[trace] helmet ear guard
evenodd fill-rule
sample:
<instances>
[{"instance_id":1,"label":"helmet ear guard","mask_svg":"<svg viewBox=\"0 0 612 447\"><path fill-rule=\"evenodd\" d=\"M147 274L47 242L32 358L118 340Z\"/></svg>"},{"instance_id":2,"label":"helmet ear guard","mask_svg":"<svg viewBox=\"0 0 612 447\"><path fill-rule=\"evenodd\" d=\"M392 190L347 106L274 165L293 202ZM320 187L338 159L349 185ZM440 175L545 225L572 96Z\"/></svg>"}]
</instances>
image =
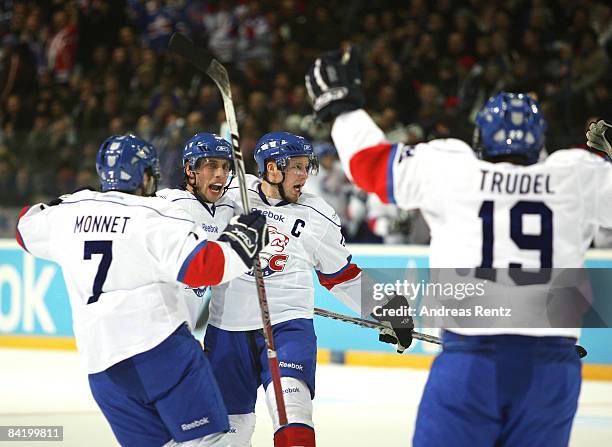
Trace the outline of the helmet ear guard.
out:
<instances>
[{"instance_id":1,"label":"helmet ear guard","mask_svg":"<svg viewBox=\"0 0 612 447\"><path fill-rule=\"evenodd\" d=\"M480 158L491 159L502 157L514 157L524 159L527 164L532 164L538 161L540 151L544 145L547 125L542 115L539 104L527 94L519 94L503 92L491 98L477 114L473 140L473 146Z\"/></svg>"}]
</instances>

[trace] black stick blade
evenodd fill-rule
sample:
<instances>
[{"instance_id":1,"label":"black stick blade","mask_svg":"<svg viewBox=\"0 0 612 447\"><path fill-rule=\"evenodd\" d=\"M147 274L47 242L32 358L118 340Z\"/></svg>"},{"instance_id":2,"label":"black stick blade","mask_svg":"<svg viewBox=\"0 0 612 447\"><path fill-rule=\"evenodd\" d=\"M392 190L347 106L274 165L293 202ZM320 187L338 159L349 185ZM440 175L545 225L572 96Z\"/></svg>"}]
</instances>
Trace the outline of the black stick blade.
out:
<instances>
[{"instance_id":1,"label":"black stick blade","mask_svg":"<svg viewBox=\"0 0 612 447\"><path fill-rule=\"evenodd\" d=\"M181 33L174 32L169 41L168 50L184 58L194 65L197 68L204 72L206 72L213 58L213 55L193 43L188 37Z\"/></svg>"}]
</instances>

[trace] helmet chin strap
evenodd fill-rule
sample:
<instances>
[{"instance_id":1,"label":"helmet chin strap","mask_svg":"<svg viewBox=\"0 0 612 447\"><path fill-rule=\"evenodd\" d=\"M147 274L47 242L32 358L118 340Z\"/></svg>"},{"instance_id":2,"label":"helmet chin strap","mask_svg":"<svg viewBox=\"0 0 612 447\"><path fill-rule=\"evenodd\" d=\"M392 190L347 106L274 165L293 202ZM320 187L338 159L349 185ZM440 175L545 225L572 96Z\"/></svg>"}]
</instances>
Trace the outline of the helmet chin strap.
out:
<instances>
[{"instance_id":1,"label":"helmet chin strap","mask_svg":"<svg viewBox=\"0 0 612 447\"><path fill-rule=\"evenodd\" d=\"M264 181L273 186L277 187L278 190L280 195L283 200L288 202L289 201L286 195L284 190L283 185L282 185L285 179L285 175L284 171L280 171L282 175L282 178L280 182L276 183L269 181L267 177L267 172L264 176L263 181Z\"/></svg>"},{"instance_id":2,"label":"helmet chin strap","mask_svg":"<svg viewBox=\"0 0 612 447\"><path fill-rule=\"evenodd\" d=\"M190 168L189 167L190 174L187 174L188 181L188 185L191 187L192 191L191 191L194 196L201 202L210 203L199 193L198 182L198 177L194 170Z\"/></svg>"}]
</instances>

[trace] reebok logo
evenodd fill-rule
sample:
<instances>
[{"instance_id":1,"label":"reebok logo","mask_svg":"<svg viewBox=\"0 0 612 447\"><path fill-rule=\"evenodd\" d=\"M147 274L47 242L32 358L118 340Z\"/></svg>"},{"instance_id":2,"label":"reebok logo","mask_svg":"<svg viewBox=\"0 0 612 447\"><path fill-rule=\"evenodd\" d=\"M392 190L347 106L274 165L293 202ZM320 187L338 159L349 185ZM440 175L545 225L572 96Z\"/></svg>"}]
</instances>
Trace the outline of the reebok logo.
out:
<instances>
[{"instance_id":1,"label":"reebok logo","mask_svg":"<svg viewBox=\"0 0 612 447\"><path fill-rule=\"evenodd\" d=\"M218 233L219 231L219 230L218 226L213 225L209 225L204 223L202 225L203 230L210 233Z\"/></svg>"},{"instance_id":2,"label":"reebok logo","mask_svg":"<svg viewBox=\"0 0 612 447\"><path fill-rule=\"evenodd\" d=\"M295 369L301 371L303 371L303 365L299 364L292 363L288 363L281 361L279 363L279 367Z\"/></svg>"},{"instance_id":3,"label":"reebok logo","mask_svg":"<svg viewBox=\"0 0 612 447\"><path fill-rule=\"evenodd\" d=\"M252 211L260 211L262 215L270 219L281 222L285 222L285 216L272 212L274 211L266 210L260 210L256 208L252 208Z\"/></svg>"},{"instance_id":4,"label":"reebok logo","mask_svg":"<svg viewBox=\"0 0 612 447\"><path fill-rule=\"evenodd\" d=\"M299 387L296 386L296 387L284 389L283 392L283 394L297 393L301 392L300 391Z\"/></svg>"},{"instance_id":5,"label":"reebok logo","mask_svg":"<svg viewBox=\"0 0 612 447\"><path fill-rule=\"evenodd\" d=\"M202 417L202 418L186 424L182 424L180 428L184 431L186 431L208 424L209 422L209 418L207 417Z\"/></svg>"}]
</instances>

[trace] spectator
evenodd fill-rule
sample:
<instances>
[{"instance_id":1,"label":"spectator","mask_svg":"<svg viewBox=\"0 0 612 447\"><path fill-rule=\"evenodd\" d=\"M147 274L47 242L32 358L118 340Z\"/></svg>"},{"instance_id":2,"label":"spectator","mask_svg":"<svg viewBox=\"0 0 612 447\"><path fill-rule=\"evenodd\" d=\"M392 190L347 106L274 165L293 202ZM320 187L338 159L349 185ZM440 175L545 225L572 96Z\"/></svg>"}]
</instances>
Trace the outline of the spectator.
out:
<instances>
[{"instance_id":1,"label":"spectator","mask_svg":"<svg viewBox=\"0 0 612 447\"><path fill-rule=\"evenodd\" d=\"M572 73L572 81L570 87L573 94L580 93L589 88L608 73L609 63L609 59L604 49L598 46L596 33L591 29L587 29L582 32L578 56L575 60Z\"/></svg>"},{"instance_id":2,"label":"spectator","mask_svg":"<svg viewBox=\"0 0 612 447\"><path fill-rule=\"evenodd\" d=\"M16 36L9 34L3 38L3 46L5 50L3 53L0 68L0 102L4 102L12 94L29 97L36 88L36 75L37 71L35 58L27 44L19 43Z\"/></svg>"},{"instance_id":3,"label":"spectator","mask_svg":"<svg viewBox=\"0 0 612 447\"><path fill-rule=\"evenodd\" d=\"M203 116L204 120L209 123L213 123L219 110L223 109L221 98L217 88L209 84L201 86L197 100L191 109L199 111ZM212 131L208 133L216 133Z\"/></svg>"},{"instance_id":4,"label":"spectator","mask_svg":"<svg viewBox=\"0 0 612 447\"><path fill-rule=\"evenodd\" d=\"M231 3L227 0L222 0L217 3L217 7L211 10L205 15L204 20L205 27L208 35L208 43L209 47L221 62L228 63L234 62L235 56L237 22L236 18L231 8Z\"/></svg>"},{"instance_id":5,"label":"spectator","mask_svg":"<svg viewBox=\"0 0 612 447\"><path fill-rule=\"evenodd\" d=\"M250 60L258 60L262 62L263 68L267 71L272 68L273 56L272 48L273 38L273 34L270 29L269 24L263 12L259 1L250 1L239 10L238 17L238 27L237 32L238 36L236 46L238 57L238 64L242 67L245 61Z\"/></svg>"},{"instance_id":6,"label":"spectator","mask_svg":"<svg viewBox=\"0 0 612 447\"><path fill-rule=\"evenodd\" d=\"M253 118L255 125L258 129L267 129L269 125L271 111L269 108L268 98L266 94L261 91L254 91L249 95L248 106L249 113Z\"/></svg>"},{"instance_id":7,"label":"spectator","mask_svg":"<svg viewBox=\"0 0 612 447\"><path fill-rule=\"evenodd\" d=\"M10 125L15 132L19 133L20 137L25 137L27 130L31 128L32 122L30 112L26 110L22 102L22 98L17 94L12 94L6 99L5 108L6 112L2 121L3 126Z\"/></svg>"},{"instance_id":8,"label":"spectator","mask_svg":"<svg viewBox=\"0 0 612 447\"><path fill-rule=\"evenodd\" d=\"M93 51L92 58L92 62L86 66L85 72L85 76L93 80L98 81L102 79L108 68L110 64L109 53L109 49L104 45L102 44L95 47Z\"/></svg>"},{"instance_id":9,"label":"spectator","mask_svg":"<svg viewBox=\"0 0 612 447\"><path fill-rule=\"evenodd\" d=\"M75 63L78 36L76 22L72 8L69 8L70 14L65 10L59 10L53 14L53 33L50 37L47 52L48 67L52 72L56 80L61 83L67 82Z\"/></svg>"}]
</instances>

